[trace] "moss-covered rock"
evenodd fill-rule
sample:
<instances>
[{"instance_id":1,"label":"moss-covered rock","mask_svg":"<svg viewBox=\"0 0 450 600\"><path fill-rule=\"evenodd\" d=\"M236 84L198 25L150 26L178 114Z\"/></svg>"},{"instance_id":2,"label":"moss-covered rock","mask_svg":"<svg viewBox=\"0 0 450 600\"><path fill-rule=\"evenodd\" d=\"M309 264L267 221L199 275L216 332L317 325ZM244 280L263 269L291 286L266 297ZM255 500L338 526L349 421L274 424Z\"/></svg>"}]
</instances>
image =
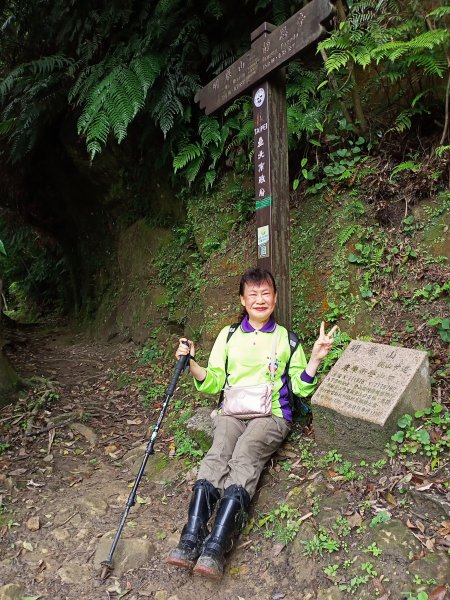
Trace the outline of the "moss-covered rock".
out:
<instances>
[{"instance_id":1,"label":"moss-covered rock","mask_svg":"<svg viewBox=\"0 0 450 600\"><path fill-rule=\"evenodd\" d=\"M153 227L144 220L139 220L122 232L119 238L118 248L119 282L118 291L105 296L98 315L106 326L111 318L115 321L118 331L127 333L130 338L139 343L144 342L155 327L159 325L166 314L165 308L167 304L168 293L165 287L157 284L157 273L154 263L154 258L163 247L175 242L171 231L160 227Z\"/></svg>"},{"instance_id":2,"label":"moss-covered rock","mask_svg":"<svg viewBox=\"0 0 450 600\"><path fill-rule=\"evenodd\" d=\"M414 209L413 214L415 221L410 225L413 227L419 223L423 227L417 236L417 240L434 258L445 257L450 262L450 237L449 233L450 223L450 193L446 192L437 197L421 203Z\"/></svg>"},{"instance_id":3,"label":"moss-covered rock","mask_svg":"<svg viewBox=\"0 0 450 600\"><path fill-rule=\"evenodd\" d=\"M190 197L187 207L188 219L193 231L197 247L202 257L206 259L214 252L225 247L230 232L240 217L239 205L236 199L242 193L242 187L246 185L241 179L230 173L224 177L214 192L207 192Z\"/></svg>"},{"instance_id":4,"label":"moss-covered rock","mask_svg":"<svg viewBox=\"0 0 450 600\"><path fill-rule=\"evenodd\" d=\"M197 444L201 450L205 453L209 450L213 440L213 427L210 414L212 410L209 408L200 408L195 413L186 423L186 432Z\"/></svg>"}]
</instances>

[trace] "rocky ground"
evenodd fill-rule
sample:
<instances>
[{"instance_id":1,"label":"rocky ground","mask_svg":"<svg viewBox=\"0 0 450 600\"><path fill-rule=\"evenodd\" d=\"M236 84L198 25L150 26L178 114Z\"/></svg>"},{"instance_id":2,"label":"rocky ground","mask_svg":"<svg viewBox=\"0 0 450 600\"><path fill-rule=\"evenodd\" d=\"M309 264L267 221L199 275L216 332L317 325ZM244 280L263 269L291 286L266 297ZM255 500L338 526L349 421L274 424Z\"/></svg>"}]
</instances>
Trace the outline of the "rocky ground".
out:
<instances>
[{"instance_id":1,"label":"rocky ground","mask_svg":"<svg viewBox=\"0 0 450 600\"><path fill-rule=\"evenodd\" d=\"M290 438L266 469L253 505L250 521L229 557L225 577L217 584L165 565L164 558L177 541L184 520L196 471L195 457L181 456L168 417L140 486L136 506L131 510L115 555L114 571L106 581L99 579L101 561L105 559L161 405L161 394L152 400L151 409L143 406L142 389L149 376L149 367L140 364L133 344L95 344L75 335L48 330L16 331L8 352L12 362L29 384L18 404L3 409L0 418L0 600L48 599L61 600L140 599L177 600L249 600L255 596L264 600L338 600L348 598L440 600L450 596L450 497L448 455L433 464L409 454L403 462L395 458L369 465L349 465L337 455L320 453L314 446L312 427L297 425ZM150 384L163 390L174 365L167 361L151 374ZM187 391L182 385L171 402L171 410L179 409Z\"/></svg>"}]
</instances>

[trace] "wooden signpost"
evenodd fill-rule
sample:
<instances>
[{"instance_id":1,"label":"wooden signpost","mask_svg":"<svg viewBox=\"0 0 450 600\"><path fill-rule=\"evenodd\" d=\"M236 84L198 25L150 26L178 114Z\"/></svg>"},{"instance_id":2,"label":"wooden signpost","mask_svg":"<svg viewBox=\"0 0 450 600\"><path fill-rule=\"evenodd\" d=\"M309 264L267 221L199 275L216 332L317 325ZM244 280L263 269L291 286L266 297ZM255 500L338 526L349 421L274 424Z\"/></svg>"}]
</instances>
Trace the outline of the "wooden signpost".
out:
<instances>
[{"instance_id":1,"label":"wooden signpost","mask_svg":"<svg viewBox=\"0 0 450 600\"><path fill-rule=\"evenodd\" d=\"M258 265L271 271L277 280L278 290L278 321L287 327L291 327L290 241L289 237L289 194L286 99L284 66L293 58L303 55L322 38L325 32L323 24L329 21L335 11L331 0L313 0L278 27L265 23L252 33L250 50L198 92L194 98L208 115L252 88L255 144L254 160L255 169L256 224L257 228Z\"/></svg>"}]
</instances>

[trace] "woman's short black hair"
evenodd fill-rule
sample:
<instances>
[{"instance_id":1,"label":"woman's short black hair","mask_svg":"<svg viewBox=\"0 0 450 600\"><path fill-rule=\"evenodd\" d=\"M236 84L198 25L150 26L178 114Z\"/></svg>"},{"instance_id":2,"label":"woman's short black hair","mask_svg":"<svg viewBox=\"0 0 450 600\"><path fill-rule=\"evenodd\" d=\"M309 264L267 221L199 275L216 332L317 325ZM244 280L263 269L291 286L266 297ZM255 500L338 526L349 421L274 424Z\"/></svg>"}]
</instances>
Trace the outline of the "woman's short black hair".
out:
<instances>
[{"instance_id":1,"label":"woman's short black hair","mask_svg":"<svg viewBox=\"0 0 450 600\"><path fill-rule=\"evenodd\" d=\"M277 290L275 281L273 276L270 271L258 267L247 270L242 276L240 282L239 291L239 295L243 297L246 284L253 284L260 285L264 283L269 283L272 287L275 294Z\"/></svg>"}]
</instances>

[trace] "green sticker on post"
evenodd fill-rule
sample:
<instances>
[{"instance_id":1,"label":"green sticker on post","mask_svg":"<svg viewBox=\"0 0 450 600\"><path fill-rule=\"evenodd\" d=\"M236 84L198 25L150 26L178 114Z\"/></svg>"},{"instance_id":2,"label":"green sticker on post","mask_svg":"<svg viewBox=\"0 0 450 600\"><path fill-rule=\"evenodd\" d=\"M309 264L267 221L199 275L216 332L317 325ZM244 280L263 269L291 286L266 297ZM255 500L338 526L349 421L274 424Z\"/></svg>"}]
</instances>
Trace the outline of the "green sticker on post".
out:
<instances>
[{"instance_id":1,"label":"green sticker on post","mask_svg":"<svg viewBox=\"0 0 450 600\"><path fill-rule=\"evenodd\" d=\"M256 210L259 210L263 208L268 207L272 205L272 197L270 196L268 196L260 200L256 200Z\"/></svg>"}]
</instances>

